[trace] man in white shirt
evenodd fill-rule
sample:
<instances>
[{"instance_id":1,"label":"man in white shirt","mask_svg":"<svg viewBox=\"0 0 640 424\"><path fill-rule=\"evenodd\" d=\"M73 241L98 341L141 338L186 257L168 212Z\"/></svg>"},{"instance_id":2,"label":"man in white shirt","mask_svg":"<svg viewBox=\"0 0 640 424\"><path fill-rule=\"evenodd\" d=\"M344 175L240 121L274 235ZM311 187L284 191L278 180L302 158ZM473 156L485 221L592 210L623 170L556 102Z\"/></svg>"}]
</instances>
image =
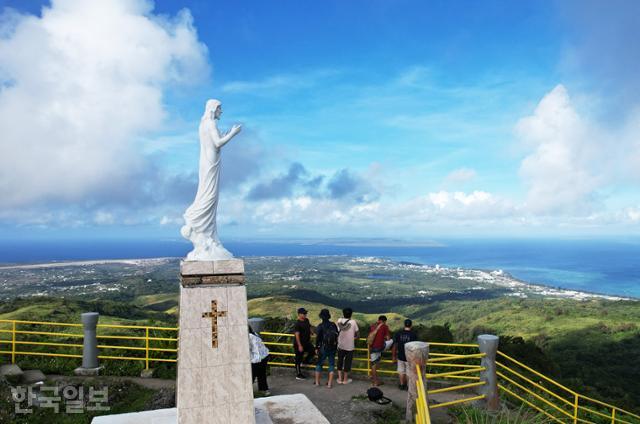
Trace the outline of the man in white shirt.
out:
<instances>
[{"instance_id":1,"label":"man in white shirt","mask_svg":"<svg viewBox=\"0 0 640 424\"><path fill-rule=\"evenodd\" d=\"M348 384L353 381L347 377L351 369L355 345L355 341L358 337L358 333L359 329L356 321L351 318L353 312L351 308L345 308L343 311L343 318L341 318L336 322L339 330L338 343L338 361L337 365L338 373L338 384Z\"/></svg>"}]
</instances>

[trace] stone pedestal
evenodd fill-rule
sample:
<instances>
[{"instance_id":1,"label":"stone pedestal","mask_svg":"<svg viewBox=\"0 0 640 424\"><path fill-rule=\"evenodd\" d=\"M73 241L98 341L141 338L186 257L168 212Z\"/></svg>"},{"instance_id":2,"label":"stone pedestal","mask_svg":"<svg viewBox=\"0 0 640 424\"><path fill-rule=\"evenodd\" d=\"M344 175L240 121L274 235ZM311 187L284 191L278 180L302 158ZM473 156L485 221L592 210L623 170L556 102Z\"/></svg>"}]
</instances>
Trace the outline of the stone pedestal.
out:
<instances>
[{"instance_id":1,"label":"stone pedestal","mask_svg":"<svg viewBox=\"0 0 640 424\"><path fill-rule=\"evenodd\" d=\"M97 376L102 369L99 365L98 357L97 326L99 315L97 312L90 312L81 314L81 319L83 326L83 351L82 366L75 369L74 371L75 375L84 376Z\"/></svg>"},{"instance_id":2,"label":"stone pedestal","mask_svg":"<svg viewBox=\"0 0 640 424\"><path fill-rule=\"evenodd\" d=\"M185 261L181 263L181 274L177 395L177 414L179 424L230 424L255 424L251 371L249 353L246 288L244 284L244 262L238 259L214 261Z\"/></svg>"},{"instance_id":3,"label":"stone pedestal","mask_svg":"<svg viewBox=\"0 0 640 424\"><path fill-rule=\"evenodd\" d=\"M418 341L405 343L405 354L408 362L407 379L408 390L406 408L406 414L405 418L407 422L413 422L415 415L415 407L418 396L417 381L418 381L417 364L421 367L423 373L426 372L426 364L429 354L429 347L427 343ZM427 390L425 380L425 391Z\"/></svg>"},{"instance_id":4,"label":"stone pedestal","mask_svg":"<svg viewBox=\"0 0 640 424\"><path fill-rule=\"evenodd\" d=\"M486 369L480 373L480 380L485 382L484 386L480 386L480 394L485 395L484 403L487 410L497 412L500 408L499 396L497 382L496 356L499 343L499 336L484 334L477 337L480 352L486 354L481 360L481 366Z\"/></svg>"}]
</instances>

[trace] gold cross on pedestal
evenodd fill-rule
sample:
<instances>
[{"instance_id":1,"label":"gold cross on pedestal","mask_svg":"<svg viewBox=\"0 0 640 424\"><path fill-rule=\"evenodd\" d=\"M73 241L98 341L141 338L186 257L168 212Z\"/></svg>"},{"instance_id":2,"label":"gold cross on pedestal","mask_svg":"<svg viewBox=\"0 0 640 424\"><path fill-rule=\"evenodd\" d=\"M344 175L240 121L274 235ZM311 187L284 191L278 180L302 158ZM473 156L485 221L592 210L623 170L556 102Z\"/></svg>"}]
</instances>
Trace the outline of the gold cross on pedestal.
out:
<instances>
[{"instance_id":1,"label":"gold cross on pedestal","mask_svg":"<svg viewBox=\"0 0 640 424\"><path fill-rule=\"evenodd\" d=\"M212 348L217 348L218 346L217 317L225 317L228 311L218 311L217 306L217 301L212 299L211 304L211 311L209 312L202 313L202 318L211 318L212 332Z\"/></svg>"}]
</instances>

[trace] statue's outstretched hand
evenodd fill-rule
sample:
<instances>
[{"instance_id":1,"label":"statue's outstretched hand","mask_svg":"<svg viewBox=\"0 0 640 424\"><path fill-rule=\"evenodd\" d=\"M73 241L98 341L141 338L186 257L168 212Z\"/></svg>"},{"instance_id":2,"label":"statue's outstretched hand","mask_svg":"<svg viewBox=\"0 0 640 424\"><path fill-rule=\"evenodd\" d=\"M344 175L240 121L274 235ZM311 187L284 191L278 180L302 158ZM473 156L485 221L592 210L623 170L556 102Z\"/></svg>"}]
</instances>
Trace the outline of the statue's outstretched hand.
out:
<instances>
[{"instance_id":1,"label":"statue's outstretched hand","mask_svg":"<svg viewBox=\"0 0 640 424\"><path fill-rule=\"evenodd\" d=\"M238 134L241 130L241 125L233 125L233 126L230 131L231 135L234 136Z\"/></svg>"}]
</instances>

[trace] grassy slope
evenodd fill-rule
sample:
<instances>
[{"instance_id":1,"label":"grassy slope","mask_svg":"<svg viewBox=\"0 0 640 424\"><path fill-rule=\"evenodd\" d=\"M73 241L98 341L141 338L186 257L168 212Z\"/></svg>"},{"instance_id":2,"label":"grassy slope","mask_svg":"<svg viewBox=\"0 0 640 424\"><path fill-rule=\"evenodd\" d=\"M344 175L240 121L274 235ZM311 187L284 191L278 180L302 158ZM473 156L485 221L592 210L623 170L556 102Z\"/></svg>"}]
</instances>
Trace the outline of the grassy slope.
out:
<instances>
[{"instance_id":1,"label":"grassy slope","mask_svg":"<svg viewBox=\"0 0 640 424\"><path fill-rule=\"evenodd\" d=\"M7 319L72 323L80 323L80 314L91 311L98 311L100 315L100 324L120 323L127 324L136 324L171 323L175 324L175 317L164 313L120 302L104 301L86 301L52 298L39 298L37 299L18 299L4 303L0 307L0 319Z\"/></svg>"},{"instance_id":2,"label":"grassy slope","mask_svg":"<svg viewBox=\"0 0 640 424\"><path fill-rule=\"evenodd\" d=\"M267 318L286 318L295 319L297 307L305 307L309 312L309 318L312 323L319 321L318 315L321 309L325 308L329 309L334 320L342 316L342 312L338 309L317 303L301 301L284 296L276 296L253 299L249 300L249 315ZM386 313L389 325L393 328L397 328L401 326L405 318L403 315L393 312ZM372 314L354 313L353 318L362 323L374 323L380 314Z\"/></svg>"},{"instance_id":3,"label":"grassy slope","mask_svg":"<svg viewBox=\"0 0 640 424\"><path fill-rule=\"evenodd\" d=\"M150 309L156 311L174 315L178 313L179 293L162 293L160 294L156 294L137 296L133 303L133 304L140 307Z\"/></svg>"},{"instance_id":4,"label":"grassy slope","mask_svg":"<svg viewBox=\"0 0 640 424\"><path fill-rule=\"evenodd\" d=\"M640 308L637 302L611 302L598 300L582 302L567 300L551 300L501 298L497 299L476 301L446 301L419 307L411 306L385 312L392 327L398 328L405 317L410 317L417 323L431 325L449 323L458 340L465 341L472 337L475 330L491 331L501 335L519 336L527 339L540 338L548 340L557 340L574 333L599 327L609 340L621 340L640 332ZM321 308L328 308L334 318L342 315L338 309L318 303L303 301L284 296L273 296L253 299L249 300L249 311L251 316L294 318L296 309L302 305L310 311L309 317L313 320ZM356 319L365 322L374 322L378 315L355 312Z\"/></svg>"},{"instance_id":5,"label":"grassy slope","mask_svg":"<svg viewBox=\"0 0 640 424\"><path fill-rule=\"evenodd\" d=\"M541 299L521 299L502 298L482 301L447 301L421 308L407 308L405 313L419 320L439 323L450 322L454 331L460 338L465 338L465 329L472 329L478 327L493 331L501 335L505 334L527 338L545 337L553 339L560 338L568 334L597 326L610 329L606 332L610 338L623 338L630 334L638 333L640 320L640 305L636 302L613 302L598 300L581 302L569 300Z\"/></svg>"}]
</instances>

